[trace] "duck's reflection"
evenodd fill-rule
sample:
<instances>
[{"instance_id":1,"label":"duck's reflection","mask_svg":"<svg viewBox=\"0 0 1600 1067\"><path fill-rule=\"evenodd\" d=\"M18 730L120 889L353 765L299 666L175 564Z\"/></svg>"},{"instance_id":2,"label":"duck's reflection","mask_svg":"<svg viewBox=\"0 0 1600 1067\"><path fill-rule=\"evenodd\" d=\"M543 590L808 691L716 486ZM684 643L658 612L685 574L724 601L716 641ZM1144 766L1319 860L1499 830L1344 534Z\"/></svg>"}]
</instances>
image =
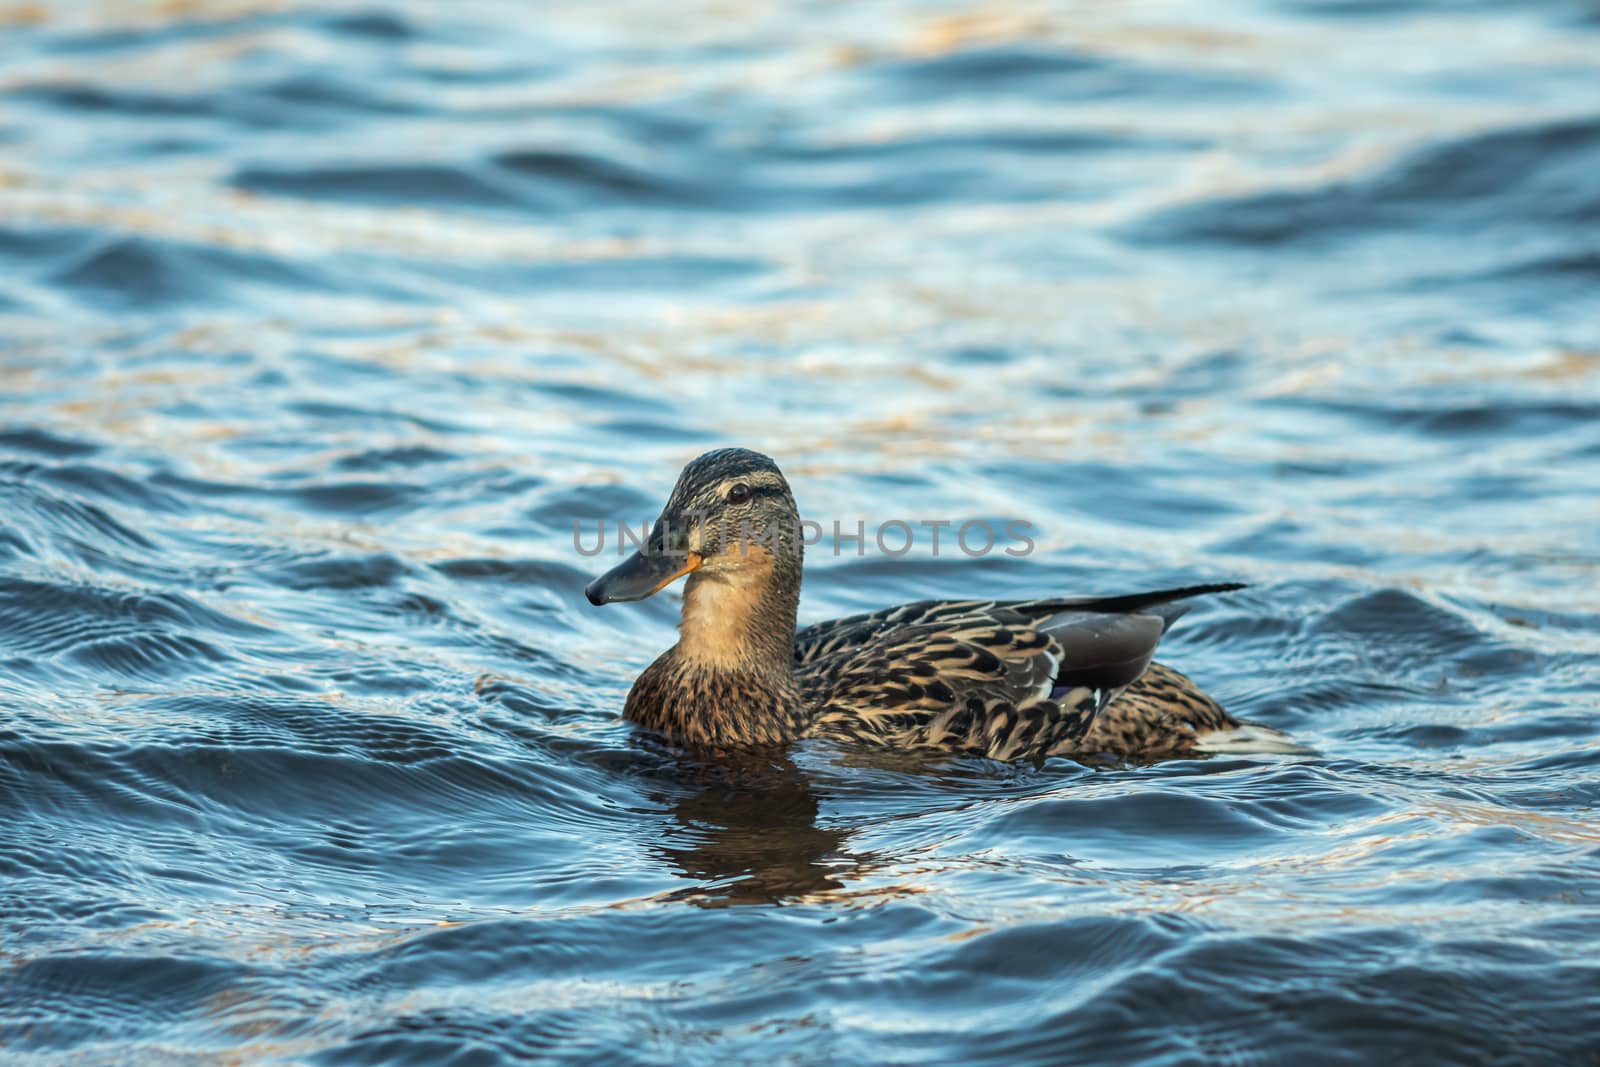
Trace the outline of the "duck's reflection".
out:
<instances>
[{"instance_id":1,"label":"duck's reflection","mask_svg":"<svg viewBox=\"0 0 1600 1067\"><path fill-rule=\"evenodd\" d=\"M807 774L782 753L769 756L745 755L732 762L702 762L684 758L673 759L669 775L670 787L657 792L657 798L669 808L670 830L656 848L670 864L699 884L676 895L707 906L773 903L842 889L841 877L859 865L863 858L844 853L845 832L817 826L819 806Z\"/></svg>"}]
</instances>

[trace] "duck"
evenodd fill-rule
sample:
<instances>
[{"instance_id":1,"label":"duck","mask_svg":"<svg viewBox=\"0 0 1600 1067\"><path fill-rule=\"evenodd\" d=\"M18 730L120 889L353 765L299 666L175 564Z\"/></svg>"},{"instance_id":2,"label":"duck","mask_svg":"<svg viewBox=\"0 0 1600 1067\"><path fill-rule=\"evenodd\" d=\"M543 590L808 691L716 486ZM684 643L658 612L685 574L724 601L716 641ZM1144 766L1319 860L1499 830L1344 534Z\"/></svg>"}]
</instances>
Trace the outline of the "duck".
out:
<instances>
[{"instance_id":1,"label":"duck","mask_svg":"<svg viewBox=\"0 0 1600 1067\"><path fill-rule=\"evenodd\" d=\"M636 552L588 584L585 597L595 606L646 599L685 577L678 640L638 675L625 700L624 718L689 751L723 753L783 748L808 738L899 752L1020 761L1060 756L1084 762L1108 759L1144 761L1242 751L1301 751L1283 733L1235 719L1185 675L1153 660L1159 641L1193 598L1239 590L1238 582L1199 584L1131 595L1010 600L925 600L800 627L798 623L805 536L791 487L771 457L742 447L709 451L685 465L660 515Z\"/></svg>"}]
</instances>

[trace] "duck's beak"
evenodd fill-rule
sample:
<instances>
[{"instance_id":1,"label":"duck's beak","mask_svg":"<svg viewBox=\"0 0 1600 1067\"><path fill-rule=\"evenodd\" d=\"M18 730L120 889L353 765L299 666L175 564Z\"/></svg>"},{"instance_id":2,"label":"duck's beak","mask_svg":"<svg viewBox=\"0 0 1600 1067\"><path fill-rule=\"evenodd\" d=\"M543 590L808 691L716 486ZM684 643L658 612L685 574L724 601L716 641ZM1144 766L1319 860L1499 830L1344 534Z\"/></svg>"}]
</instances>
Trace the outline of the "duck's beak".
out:
<instances>
[{"instance_id":1,"label":"duck's beak","mask_svg":"<svg viewBox=\"0 0 1600 1067\"><path fill-rule=\"evenodd\" d=\"M677 579L698 569L703 562L699 552L690 551L686 553L636 553L611 570L589 583L585 591L590 602L597 606L612 602L642 600L654 594Z\"/></svg>"}]
</instances>

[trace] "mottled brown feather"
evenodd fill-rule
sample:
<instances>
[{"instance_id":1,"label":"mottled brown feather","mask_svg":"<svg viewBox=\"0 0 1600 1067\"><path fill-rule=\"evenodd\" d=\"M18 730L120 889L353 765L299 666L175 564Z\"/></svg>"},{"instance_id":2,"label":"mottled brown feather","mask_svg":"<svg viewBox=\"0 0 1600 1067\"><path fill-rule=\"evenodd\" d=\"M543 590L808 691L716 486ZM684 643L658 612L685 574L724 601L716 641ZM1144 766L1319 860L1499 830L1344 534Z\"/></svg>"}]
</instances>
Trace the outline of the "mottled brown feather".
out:
<instances>
[{"instance_id":1,"label":"mottled brown feather","mask_svg":"<svg viewBox=\"0 0 1600 1067\"><path fill-rule=\"evenodd\" d=\"M1104 707L1080 744L1080 755L1146 759L1174 758L1195 753L1197 737L1205 733L1236 728L1241 724L1183 674L1159 663L1153 663L1138 680L1127 687Z\"/></svg>"}]
</instances>

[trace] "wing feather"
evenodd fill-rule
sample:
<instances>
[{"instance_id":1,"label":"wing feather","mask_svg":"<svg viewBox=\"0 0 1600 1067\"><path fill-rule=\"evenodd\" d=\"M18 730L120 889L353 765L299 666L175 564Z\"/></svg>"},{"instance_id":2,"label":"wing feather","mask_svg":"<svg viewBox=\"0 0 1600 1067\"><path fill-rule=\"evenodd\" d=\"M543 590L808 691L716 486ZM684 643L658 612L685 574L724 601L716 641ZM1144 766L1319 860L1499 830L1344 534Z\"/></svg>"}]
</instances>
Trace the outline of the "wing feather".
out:
<instances>
[{"instance_id":1,"label":"wing feather","mask_svg":"<svg viewBox=\"0 0 1600 1067\"><path fill-rule=\"evenodd\" d=\"M1238 588L1228 584L1188 587L1123 597L1018 601L924 601L820 623L798 631L796 639L796 676L808 704L818 709L811 732L854 740L868 739L899 748L921 748L1007 759L1030 754L1073 753L1105 705L1146 670L1165 630L1182 610L1171 602L1195 595Z\"/></svg>"}]
</instances>

